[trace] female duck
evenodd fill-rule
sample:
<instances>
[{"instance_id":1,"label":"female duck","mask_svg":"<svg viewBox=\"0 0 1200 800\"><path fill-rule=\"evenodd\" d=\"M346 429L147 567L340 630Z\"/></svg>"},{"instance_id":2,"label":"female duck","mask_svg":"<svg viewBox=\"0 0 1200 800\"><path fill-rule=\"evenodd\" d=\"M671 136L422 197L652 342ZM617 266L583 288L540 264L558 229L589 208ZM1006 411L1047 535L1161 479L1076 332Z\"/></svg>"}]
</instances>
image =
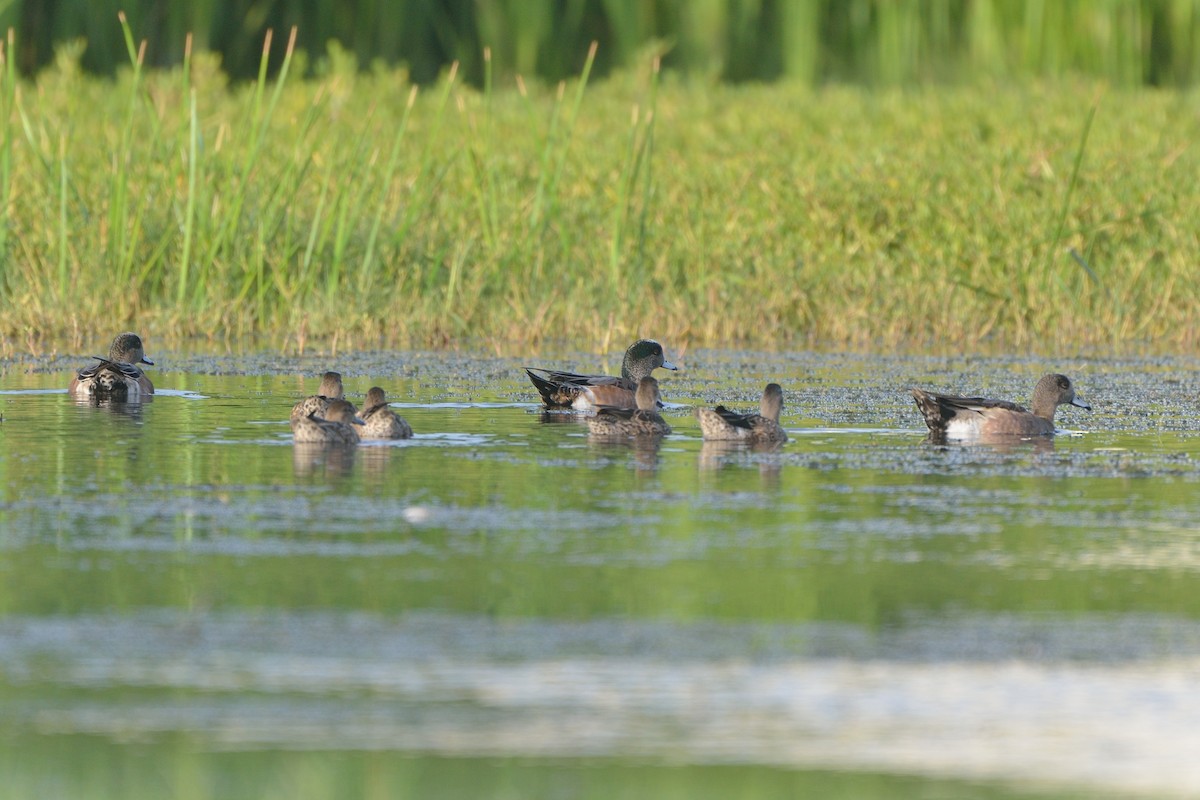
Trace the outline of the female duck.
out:
<instances>
[{"instance_id":1,"label":"female duck","mask_svg":"<svg viewBox=\"0 0 1200 800\"><path fill-rule=\"evenodd\" d=\"M360 440L355 428L356 424L363 425L363 420L356 415L352 404L344 400L330 400L327 405L324 418L317 416L315 412L305 417L291 421L295 443L318 443L355 444Z\"/></svg>"},{"instance_id":2,"label":"female duck","mask_svg":"<svg viewBox=\"0 0 1200 800\"><path fill-rule=\"evenodd\" d=\"M1049 436L1055 433L1054 418L1057 405L1068 404L1091 411L1090 406L1076 399L1074 387L1069 378L1060 374L1047 374L1040 379L1035 388L1030 410L1008 401L934 393L915 388L911 391L933 437L951 439L966 439L1005 436Z\"/></svg>"},{"instance_id":3,"label":"female duck","mask_svg":"<svg viewBox=\"0 0 1200 800\"><path fill-rule=\"evenodd\" d=\"M153 384L137 364L153 365L152 361L146 358L142 341L136 333L126 332L115 336L107 358L93 356L99 363L79 370L68 386L68 393L97 400L110 400L120 402L136 401L155 392Z\"/></svg>"},{"instance_id":4,"label":"female duck","mask_svg":"<svg viewBox=\"0 0 1200 800\"><path fill-rule=\"evenodd\" d=\"M365 424L358 426L358 433L362 439L404 439L411 438L413 434L411 426L388 406L384 390L380 387L372 387L367 394L363 409L360 415Z\"/></svg>"},{"instance_id":5,"label":"female duck","mask_svg":"<svg viewBox=\"0 0 1200 800\"><path fill-rule=\"evenodd\" d=\"M761 400L759 413L739 413L718 405L715 409L697 408L696 412L704 440L743 441L757 443L783 443L788 438L779 421L783 403L783 393L779 384L770 383L765 387Z\"/></svg>"},{"instance_id":6,"label":"female duck","mask_svg":"<svg viewBox=\"0 0 1200 800\"><path fill-rule=\"evenodd\" d=\"M637 410L602 406L597 407L597 415L588 420L589 431L592 435L608 437L660 437L671 433L671 428L657 411L660 395L657 381L652 377L642 377L638 384L636 394Z\"/></svg>"},{"instance_id":7,"label":"female duck","mask_svg":"<svg viewBox=\"0 0 1200 800\"><path fill-rule=\"evenodd\" d=\"M325 417L329 401L345 399L341 374L337 372L330 371L324 373L317 394L300 400L294 405L290 415L290 420L293 424L297 420L315 414L319 417Z\"/></svg>"}]
</instances>

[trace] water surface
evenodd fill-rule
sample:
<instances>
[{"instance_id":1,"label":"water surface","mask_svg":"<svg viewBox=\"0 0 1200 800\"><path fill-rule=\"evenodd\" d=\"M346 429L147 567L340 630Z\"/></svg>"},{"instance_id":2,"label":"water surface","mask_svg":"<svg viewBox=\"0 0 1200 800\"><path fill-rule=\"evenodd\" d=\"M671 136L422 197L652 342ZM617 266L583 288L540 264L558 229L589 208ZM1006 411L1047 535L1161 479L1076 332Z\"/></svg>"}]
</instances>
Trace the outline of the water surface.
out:
<instances>
[{"instance_id":1,"label":"water surface","mask_svg":"<svg viewBox=\"0 0 1200 800\"><path fill-rule=\"evenodd\" d=\"M143 405L92 408L62 394L71 360L9 362L0 383L0 775L0 797L566 796L768 797L803 794L863 797L1186 795L1200 794L1200 599L1200 416L1194 412L1200 373L1193 361L942 359L694 351L679 374L659 373L675 434L656 446L594 442L570 415L541 413L516 361L471 355L366 353L326 360L155 354L157 397ZM1063 411L1055 440L943 447L928 444L906 385L1024 398L1048 368L1069 373L1094 412ZM353 401L378 383L418 433L412 441L330 449L292 446L286 415L324 368L340 368ZM768 379L784 385L789 443L775 452L706 446L689 409L699 402L751 407ZM596 357L566 354L562 367L603 367Z\"/></svg>"}]
</instances>

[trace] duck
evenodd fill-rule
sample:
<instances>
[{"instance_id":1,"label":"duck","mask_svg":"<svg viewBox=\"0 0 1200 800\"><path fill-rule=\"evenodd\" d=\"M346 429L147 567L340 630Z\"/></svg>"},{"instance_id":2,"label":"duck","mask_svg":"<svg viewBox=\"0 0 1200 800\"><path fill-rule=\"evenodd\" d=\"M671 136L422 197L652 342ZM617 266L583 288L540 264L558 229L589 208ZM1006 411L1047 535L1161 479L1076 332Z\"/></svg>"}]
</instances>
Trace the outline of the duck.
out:
<instances>
[{"instance_id":1,"label":"duck","mask_svg":"<svg viewBox=\"0 0 1200 800\"><path fill-rule=\"evenodd\" d=\"M97 401L106 400L121 402L137 401L154 394L153 384L138 365L142 364L153 365L152 361L145 356L143 340L134 332L124 332L117 335L111 343L107 357L93 356L98 363L78 370L68 387L68 394L93 398Z\"/></svg>"},{"instance_id":2,"label":"duck","mask_svg":"<svg viewBox=\"0 0 1200 800\"><path fill-rule=\"evenodd\" d=\"M1059 405L1070 405L1090 411L1092 407L1077 398L1074 386L1069 378L1061 374L1054 373L1044 375L1035 386L1030 409L1009 401L935 393L916 388L910 390L932 436L936 438L961 439L1013 436L1050 436L1055 433L1054 416Z\"/></svg>"},{"instance_id":3,"label":"duck","mask_svg":"<svg viewBox=\"0 0 1200 800\"><path fill-rule=\"evenodd\" d=\"M781 443L787 441L787 434L779 423L783 402L783 391L778 383L767 383L762 395L759 413L738 413L718 404L715 409L697 408L696 413L704 441L742 441L758 443Z\"/></svg>"},{"instance_id":4,"label":"duck","mask_svg":"<svg viewBox=\"0 0 1200 800\"><path fill-rule=\"evenodd\" d=\"M384 390L377 386L369 389L360 416L364 422L357 430L361 439L404 439L411 438L413 434L412 427L389 407Z\"/></svg>"},{"instance_id":5,"label":"duck","mask_svg":"<svg viewBox=\"0 0 1200 800\"><path fill-rule=\"evenodd\" d=\"M660 394L657 380L649 376L640 378L635 395L637 408L633 409L615 407L604 405L597 407L595 416L588 419L589 434L601 437L661 437L671 433L671 428L658 412Z\"/></svg>"},{"instance_id":6,"label":"duck","mask_svg":"<svg viewBox=\"0 0 1200 800\"><path fill-rule=\"evenodd\" d=\"M642 339L633 343L626 351L623 359L620 377L582 374L526 366L525 371L537 389L546 408L572 408L576 410L588 410L603 406L611 408L637 409L636 390L641 379L650 375L657 368L677 370L676 366L666 360L662 345L651 339Z\"/></svg>"},{"instance_id":7,"label":"duck","mask_svg":"<svg viewBox=\"0 0 1200 800\"><path fill-rule=\"evenodd\" d=\"M327 403L323 417L317 415L315 411L304 417L290 421L295 443L356 444L360 438L354 425L363 425L364 421L356 414L353 405L343 399L334 399Z\"/></svg>"},{"instance_id":8,"label":"duck","mask_svg":"<svg viewBox=\"0 0 1200 800\"><path fill-rule=\"evenodd\" d=\"M317 394L300 400L293 406L289 419L293 424L296 420L308 417L314 413L319 417L324 417L330 400L345 400L341 373L328 371L323 374Z\"/></svg>"}]
</instances>

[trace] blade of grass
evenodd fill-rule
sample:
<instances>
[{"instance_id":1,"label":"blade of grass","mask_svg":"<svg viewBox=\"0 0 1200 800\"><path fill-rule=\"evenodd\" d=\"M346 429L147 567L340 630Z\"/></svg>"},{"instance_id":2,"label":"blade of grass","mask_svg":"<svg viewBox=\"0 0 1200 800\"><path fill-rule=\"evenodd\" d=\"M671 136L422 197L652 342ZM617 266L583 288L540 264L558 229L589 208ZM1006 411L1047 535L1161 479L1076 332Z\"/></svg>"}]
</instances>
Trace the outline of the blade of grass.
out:
<instances>
[{"instance_id":1,"label":"blade of grass","mask_svg":"<svg viewBox=\"0 0 1200 800\"><path fill-rule=\"evenodd\" d=\"M185 306L188 288L195 215L198 148L198 124L196 104L196 92L193 88L189 94L188 176L186 202L183 226L184 230L184 238L178 272L176 303L181 309Z\"/></svg>"},{"instance_id":2,"label":"blade of grass","mask_svg":"<svg viewBox=\"0 0 1200 800\"><path fill-rule=\"evenodd\" d=\"M557 191L569 149L568 145L575 130L584 95L595 61L598 43L594 40L590 45L576 89L571 111L568 116L561 144L556 148L557 152L553 168L549 173L548 178L540 178L537 186L533 210L531 214L532 227L535 231L543 218L548 218L553 215L557 195ZM547 159L551 151L552 136L548 136L543 158Z\"/></svg>"},{"instance_id":3,"label":"blade of grass","mask_svg":"<svg viewBox=\"0 0 1200 800\"><path fill-rule=\"evenodd\" d=\"M14 135L12 118L17 84L15 61L15 32L10 28L7 37L7 46L0 45L0 68L3 78L3 85L0 89L0 123L3 137L0 141L0 265L7 264L9 248L9 232L11 227L12 203L12 154ZM8 288L6 275L0 270L0 294L6 293Z\"/></svg>"},{"instance_id":4,"label":"blade of grass","mask_svg":"<svg viewBox=\"0 0 1200 800\"><path fill-rule=\"evenodd\" d=\"M1090 132L1099 106L1100 99L1098 95L1087 114L1076 151L1071 174L1066 192L1058 215L1054 234L1044 262L1043 274L1049 274L1063 236L1077 184Z\"/></svg>"},{"instance_id":5,"label":"blade of grass","mask_svg":"<svg viewBox=\"0 0 1200 800\"><path fill-rule=\"evenodd\" d=\"M398 130L393 140L392 147L384 173L374 217L368 238L360 269L359 294L363 297L370 297L376 273L375 248L386 208L386 198L392 190L394 178L398 166L401 147L407 131L411 114L417 95L417 87L413 86L410 90Z\"/></svg>"},{"instance_id":6,"label":"blade of grass","mask_svg":"<svg viewBox=\"0 0 1200 800\"><path fill-rule=\"evenodd\" d=\"M68 174L66 152L66 135L60 135L59 144L59 226L58 291L57 295L60 301L67 305L69 235L67 214L68 206Z\"/></svg>"},{"instance_id":7,"label":"blade of grass","mask_svg":"<svg viewBox=\"0 0 1200 800\"><path fill-rule=\"evenodd\" d=\"M133 156L133 131L142 85L142 70L145 52L145 40L140 47L135 45L133 34L123 11L118 15L132 69L128 101L118 149L113 158L113 172L108 221L109 231L112 241L107 253L118 286L128 286L132 269L133 255L130 226L129 169Z\"/></svg>"},{"instance_id":8,"label":"blade of grass","mask_svg":"<svg viewBox=\"0 0 1200 800\"><path fill-rule=\"evenodd\" d=\"M246 151L233 195L202 263L204 269L218 261L221 254L227 246L241 218L249 189L252 185L256 167L270 123L288 76L295 50L297 29L293 26L284 54L270 99L263 110L263 98L265 93L272 35L270 30L265 34L258 75L251 106L251 117L254 130L250 146ZM203 296L198 293L196 299L200 300Z\"/></svg>"},{"instance_id":9,"label":"blade of grass","mask_svg":"<svg viewBox=\"0 0 1200 800\"><path fill-rule=\"evenodd\" d=\"M647 235L647 224L653 191L652 162L659 79L661 70L661 58L656 56L652 64L651 81L645 132L635 168L642 175L642 195L637 229L638 233L637 251L639 255L639 262L645 264L645 247Z\"/></svg>"}]
</instances>

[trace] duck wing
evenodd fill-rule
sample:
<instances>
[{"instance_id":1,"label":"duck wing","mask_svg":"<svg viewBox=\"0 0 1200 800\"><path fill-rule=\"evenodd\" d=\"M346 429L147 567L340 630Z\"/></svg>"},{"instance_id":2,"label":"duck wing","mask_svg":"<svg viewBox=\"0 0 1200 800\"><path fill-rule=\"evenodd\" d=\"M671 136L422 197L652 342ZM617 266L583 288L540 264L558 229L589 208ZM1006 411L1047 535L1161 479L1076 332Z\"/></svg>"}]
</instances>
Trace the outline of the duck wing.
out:
<instances>
[{"instance_id":1,"label":"duck wing","mask_svg":"<svg viewBox=\"0 0 1200 800\"><path fill-rule=\"evenodd\" d=\"M596 415L599 417L604 416L622 420L629 420L633 419L637 409L626 408L604 405L596 406Z\"/></svg>"},{"instance_id":2,"label":"duck wing","mask_svg":"<svg viewBox=\"0 0 1200 800\"><path fill-rule=\"evenodd\" d=\"M104 371L110 371L135 380L141 377L142 373L139 368L131 364L113 361L107 358L94 356L98 363L78 371L78 378L92 378Z\"/></svg>"},{"instance_id":3,"label":"duck wing","mask_svg":"<svg viewBox=\"0 0 1200 800\"><path fill-rule=\"evenodd\" d=\"M524 369L548 408L570 406L576 396L585 388L591 386L615 386L631 390L636 388L632 382L621 377L583 374L570 372L527 367Z\"/></svg>"},{"instance_id":4,"label":"duck wing","mask_svg":"<svg viewBox=\"0 0 1200 800\"><path fill-rule=\"evenodd\" d=\"M1025 407L1013 402L979 397L974 397L929 393L929 397L933 398L939 406L956 411L972 411L980 413L988 409L1002 409L1017 412L1028 412Z\"/></svg>"},{"instance_id":5,"label":"duck wing","mask_svg":"<svg viewBox=\"0 0 1200 800\"><path fill-rule=\"evenodd\" d=\"M754 414L742 413L731 410L719 404L714 410L725 422L734 427L743 428L749 430L753 430L753 418L759 415Z\"/></svg>"}]
</instances>

